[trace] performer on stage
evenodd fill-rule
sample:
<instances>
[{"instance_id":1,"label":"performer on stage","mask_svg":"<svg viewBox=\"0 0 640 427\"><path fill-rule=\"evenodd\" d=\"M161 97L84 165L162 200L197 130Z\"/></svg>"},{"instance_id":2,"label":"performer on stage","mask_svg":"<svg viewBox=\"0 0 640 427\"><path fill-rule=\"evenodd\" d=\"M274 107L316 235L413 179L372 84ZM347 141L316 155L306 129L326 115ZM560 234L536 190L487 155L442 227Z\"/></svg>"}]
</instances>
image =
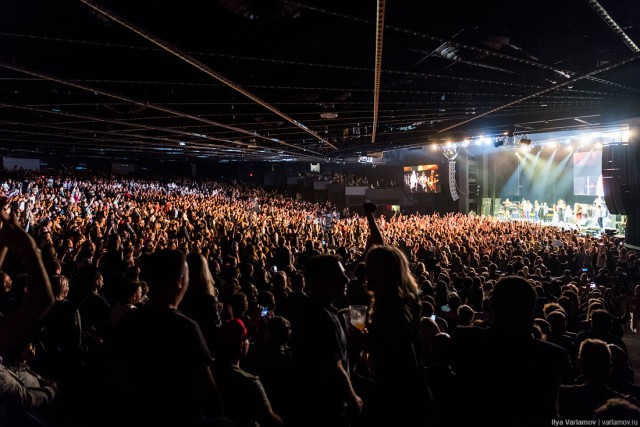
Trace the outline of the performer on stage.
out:
<instances>
[{"instance_id":1,"label":"performer on stage","mask_svg":"<svg viewBox=\"0 0 640 427\"><path fill-rule=\"evenodd\" d=\"M576 202L574 206L575 218L576 216L576 221L578 224L582 221L583 217L583 210L581 204L577 203Z\"/></svg>"},{"instance_id":2,"label":"performer on stage","mask_svg":"<svg viewBox=\"0 0 640 427\"><path fill-rule=\"evenodd\" d=\"M569 223L574 222L575 222L575 219L573 211L570 205L566 205L565 207L564 214L564 221Z\"/></svg>"},{"instance_id":3,"label":"performer on stage","mask_svg":"<svg viewBox=\"0 0 640 427\"><path fill-rule=\"evenodd\" d=\"M608 211L605 204L603 200L599 198L597 198L595 202L596 206L595 210L595 214L597 219L597 224L601 231L604 229L604 219L607 215Z\"/></svg>"},{"instance_id":4,"label":"performer on stage","mask_svg":"<svg viewBox=\"0 0 640 427\"><path fill-rule=\"evenodd\" d=\"M432 169L430 172L430 176L427 179L427 187L429 192L436 192L437 188L436 185L439 180L435 174L435 170Z\"/></svg>"},{"instance_id":5,"label":"performer on stage","mask_svg":"<svg viewBox=\"0 0 640 427\"><path fill-rule=\"evenodd\" d=\"M422 191L425 192L427 191L427 177L424 170L418 180L419 183L422 188Z\"/></svg>"},{"instance_id":6,"label":"performer on stage","mask_svg":"<svg viewBox=\"0 0 640 427\"><path fill-rule=\"evenodd\" d=\"M574 204L575 217L575 221L578 231L581 231L581 225L583 217L583 209L581 204L577 203Z\"/></svg>"},{"instance_id":7,"label":"performer on stage","mask_svg":"<svg viewBox=\"0 0 640 427\"><path fill-rule=\"evenodd\" d=\"M524 198L521 204L523 213L523 217L528 220L529 218L529 213L531 209L531 202Z\"/></svg>"},{"instance_id":8,"label":"performer on stage","mask_svg":"<svg viewBox=\"0 0 640 427\"><path fill-rule=\"evenodd\" d=\"M536 201L535 199L533 208L534 212L534 220L536 223L540 221L541 206L538 201L537 199Z\"/></svg>"},{"instance_id":9,"label":"performer on stage","mask_svg":"<svg viewBox=\"0 0 640 427\"><path fill-rule=\"evenodd\" d=\"M417 191L417 187L418 179L415 170L412 170L410 178L410 190L413 191Z\"/></svg>"},{"instance_id":10,"label":"performer on stage","mask_svg":"<svg viewBox=\"0 0 640 427\"><path fill-rule=\"evenodd\" d=\"M565 212L566 204L564 200L560 199L559 199L556 205L556 208L558 216L558 222L564 222L565 220Z\"/></svg>"}]
</instances>

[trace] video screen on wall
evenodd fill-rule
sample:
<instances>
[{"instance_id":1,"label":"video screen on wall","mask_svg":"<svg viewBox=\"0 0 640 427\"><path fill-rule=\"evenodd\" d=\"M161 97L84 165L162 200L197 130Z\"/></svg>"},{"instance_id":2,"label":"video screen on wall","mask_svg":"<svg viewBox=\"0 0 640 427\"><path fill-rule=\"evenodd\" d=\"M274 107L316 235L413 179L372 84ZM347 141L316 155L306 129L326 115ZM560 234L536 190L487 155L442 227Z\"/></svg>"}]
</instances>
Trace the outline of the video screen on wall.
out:
<instances>
[{"instance_id":1,"label":"video screen on wall","mask_svg":"<svg viewBox=\"0 0 640 427\"><path fill-rule=\"evenodd\" d=\"M427 164L429 165L408 166L404 166L403 170L404 178L404 185L405 189L413 193L440 193L441 189L440 176L438 166L437 164Z\"/></svg>"},{"instance_id":2,"label":"video screen on wall","mask_svg":"<svg viewBox=\"0 0 640 427\"><path fill-rule=\"evenodd\" d=\"M603 196L601 167L602 161L602 153L599 149L586 152L574 152L573 159L574 191L574 195L593 196Z\"/></svg>"}]
</instances>

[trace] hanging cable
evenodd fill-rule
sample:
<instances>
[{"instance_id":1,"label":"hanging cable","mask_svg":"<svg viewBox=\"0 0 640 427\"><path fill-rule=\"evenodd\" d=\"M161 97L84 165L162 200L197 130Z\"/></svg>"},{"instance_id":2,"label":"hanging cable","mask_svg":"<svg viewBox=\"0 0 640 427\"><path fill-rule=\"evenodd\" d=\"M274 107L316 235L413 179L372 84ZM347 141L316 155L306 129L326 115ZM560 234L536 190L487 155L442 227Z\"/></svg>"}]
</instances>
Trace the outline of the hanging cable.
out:
<instances>
[{"instance_id":1,"label":"hanging cable","mask_svg":"<svg viewBox=\"0 0 640 427\"><path fill-rule=\"evenodd\" d=\"M375 143L376 134L378 122L379 104L380 86L382 62L383 41L384 25L385 4L385 0L377 0L377 7L376 37L375 56L374 79L374 93L372 134L371 143Z\"/></svg>"}]
</instances>

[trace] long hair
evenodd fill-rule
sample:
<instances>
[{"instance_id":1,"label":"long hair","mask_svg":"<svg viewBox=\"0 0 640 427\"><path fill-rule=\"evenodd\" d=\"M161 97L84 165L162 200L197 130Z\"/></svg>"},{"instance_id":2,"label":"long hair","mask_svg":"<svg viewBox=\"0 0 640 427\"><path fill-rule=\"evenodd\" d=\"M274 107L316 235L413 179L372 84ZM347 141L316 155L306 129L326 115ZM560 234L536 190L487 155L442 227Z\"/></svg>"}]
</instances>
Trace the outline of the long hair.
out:
<instances>
[{"instance_id":1,"label":"long hair","mask_svg":"<svg viewBox=\"0 0 640 427\"><path fill-rule=\"evenodd\" d=\"M369 289L373 291L375 296L376 304L384 304L390 302L411 301L416 303L419 299L419 289L414 277L409 268L409 264L404 253L394 246L385 245L383 246L373 246L367 255L365 260Z\"/></svg>"},{"instance_id":2,"label":"long hair","mask_svg":"<svg viewBox=\"0 0 640 427\"><path fill-rule=\"evenodd\" d=\"M214 296L218 296L215 287L215 282L209 268L207 261L202 254L193 252L187 255L187 263L189 267L189 286L186 293L194 296L206 294Z\"/></svg>"}]
</instances>

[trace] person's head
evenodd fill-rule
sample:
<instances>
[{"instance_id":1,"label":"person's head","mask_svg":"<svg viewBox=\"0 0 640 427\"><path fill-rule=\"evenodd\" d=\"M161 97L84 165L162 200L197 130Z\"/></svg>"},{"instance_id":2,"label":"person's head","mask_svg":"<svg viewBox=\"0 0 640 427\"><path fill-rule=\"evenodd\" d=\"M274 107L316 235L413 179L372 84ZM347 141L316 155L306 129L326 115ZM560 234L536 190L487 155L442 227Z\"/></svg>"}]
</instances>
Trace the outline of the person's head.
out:
<instances>
[{"instance_id":1,"label":"person's head","mask_svg":"<svg viewBox=\"0 0 640 427\"><path fill-rule=\"evenodd\" d=\"M85 258L92 258L94 255L96 250L96 246L93 242L89 241L86 241L82 246L82 248L80 252L80 259Z\"/></svg>"},{"instance_id":2,"label":"person's head","mask_svg":"<svg viewBox=\"0 0 640 427\"><path fill-rule=\"evenodd\" d=\"M614 344L608 344L608 347L611 353L611 361L612 363L611 376L618 380L621 380L629 383L633 383L634 372L629 363L629 358L627 352L619 346Z\"/></svg>"},{"instance_id":3,"label":"person's head","mask_svg":"<svg viewBox=\"0 0 640 427\"><path fill-rule=\"evenodd\" d=\"M455 292L450 292L447 296L448 305L450 306L451 310L457 310L462 304L462 302L460 296Z\"/></svg>"},{"instance_id":4,"label":"person's head","mask_svg":"<svg viewBox=\"0 0 640 427\"><path fill-rule=\"evenodd\" d=\"M220 291L219 297L222 302L227 302L230 297L236 293L240 291L241 287L238 280L235 277L224 282Z\"/></svg>"},{"instance_id":5,"label":"person's head","mask_svg":"<svg viewBox=\"0 0 640 427\"><path fill-rule=\"evenodd\" d=\"M242 320L237 318L233 318L224 322L217 330L216 334L215 347L216 361L223 363L229 363L234 364L238 363L243 354L247 352L249 347L248 334L246 327Z\"/></svg>"},{"instance_id":6,"label":"person's head","mask_svg":"<svg viewBox=\"0 0 640 427\"><path fill-rule=\"evenodd\" d=\"M433 300L423 299L421 302L421 316L424 317L430 317L434 315L435 311L434 307L435 303Z\"/></svg>"},{"instance_id":7,"label":"person's head","mask_svg":"<svg viewBox=\"0 0 640 427\"><path fill-rule=\"evenodd\" d=\"M451 336L444 332L440 332L434 336L432 345L434 360L437 363L445 365L449 365L452 359Z\"/></svg>"},{"instance_id":8,"label":"person's head","mask_svg":"<svg viewBox=\"0 0 640 427\"><path fill-rule=\"evenodd\" d=\"M346 290L346 286L349 280L345 273L344 268L339 260L335 255L322 254L311 257L307 262L305 269L305 282L308 286L312 296L317 297L329 302L332 302L345 296Z\"/></svg>"},{"instance_id":9,"label":"person's head","mask_svg":"<svg viewBox=\"0 0 640 427\"><path fill-rule=\"evenodd\" d=\"M411 298L417 300L418 288L413 275L410 270L407 259L403 252L393 246L373 246L366 257L366 273L368 289L373 292L376 298L376 304L400 300L407 298Z\"/></svg>"},{"instance_id":10,"label":"person's head","mask_svg":"<svg viewBox=\"0 0 640 427\"><path fill-rule=\"evenodd\" d=\"M180 251L172 249L162 249L153 253L145 262L144 267L148 271L144 275L145 280L149 286L149 297L151 301L177 307L181 301L188 286L189 282L189 270L184 253Z\"/></svg>"},{"instance_id":11,"label":"person's head","mask_svg":"<svg viewBox=\"0 0 640 427\"><path fill-rule=\"evenodd\" d=\"M366 263L362 262L360 262L355 266L354 273L354 274L357 280L361 281L365 280L366 274Z\"/></svg>"},{"instance_id":12,"label":"person's head","mask_svg":"<svg viewBox=\"0 0 640 427\"><path fill-rule=\"evenodd\" d=\"M135 281L140 279L140 268L134 265L130 265L125 271L125 280Z\"/></svg>"},{"instance_id":13,"label":"person's head","mask_svg":"<svg viewBox=\"0 0 640 427\"><path fill-rule=\"evenodd\" d=\"M611 353L606 342L598 339L586 339L581 343L577 360L577 364L586 382L605 381L611 369Z\"/></svg>"},{"instance_id":14,"label":"person's head","mask_svg":"<svg viewBox=\"0 0 640 427\"><path fill-rule=\"evenodd\" d=\"M254 267L252 263L248 262L245 262L240 264L240 272L242 277L247 278L252 276L254 272Z\"/></svg>"},{"instance_id":15,"label":"person's head","mask_svg":"<svg viewBox=\"0 0 640 427\"><path fill-rule=\"evenodd\" d=\"M69 287L69 281L67 277L63 275L59 274L60 275L55 275L50 277L51 285L54 297L56 301L60 301L66 299L69 293L70 288Z\"/></svg>"},{"instance_id":16,"label":"person's head","mask_svg":"<svg viewBox=\"0 0 640 427\"><path fill-rule=\"evenodd\" d=\"M262 307L266 307L273 312L276 308L276 301L274 293L268 290L263 290L258 293L257 298L257 304Z\"/></svg>"},{"instance_id":17,"label":"person's head","mask_svg":"<svg viewBox=\"0 0 640 427\"><path fill-rule=\"evenodd\" d=\"M216 259L213 259L209 261L209 268L212 273L212 274L219 275L221 271L221 266L220 262Z\"/></svg>"},{"instance_id":18,"label":"person's head","mask_svg":"<svg viewBox=\"0 0 640 427\"><path fill-rule=\"evenodd\" d=\"M47 271L50 276L56 275L60 275L62 272L62 267L61 263L57 258L53 258L46 261L45 261L43 257L43 261Z\"/></svg>"},{"instance_id":19,"label":"person's head","mask_svg":"<svg viewBox=\"0 0 640 427\"><path fill-rule=\"evenodd\" d=\"M304 292L305 290L305 284L304 275L298 272L296 272L291 274L290 279L290 283L292 291L299 292Z\"/></svg>"},{"instance_id":20,"label":"person's head","mask_svg":"<svg viewBox=\"0 0 640 427\"><path fill-rule=\"evenodd\" d=\"M560 311L564 312L565 310L564 309L559 303L555 302L549 302L544 304L543 309L543 314L545 315L545 319L549 314L554 311Z\"/></svg>"},{"instance_id":21,"label":"person's head","mask_svg":"<svg viewBox=\"0 0 640 427\"><path fill-rule=\"evenodd\" d=\"M305 249L308 251L312 251L314 248L314 242L311 240L309 239L305 241Z\"/></svg>"},{"instance_id":22,"label":"person's head","mask_svg":"<svg viewBox=\"0 0 640 427\"><path fill-rule=\"evenodd\" d=\"M544 319L540 318L535 318L533 322L534 322L534 326L538 327L542 335L541 339L547 339L547 338L551 333L551 327L548 321Z\"/></svg>"},{"instance_id":23,"label":"person's head","mask_svg":"<svg viewBox=\"0 0 640 427\"><path fill-rule=\"evenodd\" d=\"M12 280L10 276L5 272L0 272L0 274L2 282L2 292L7 293L11 291L12 284Z\"/></svg>"},{"instance_id":24,"label":"person's head","mask_svg":"<svg viewBox=\"0 0 640 427\"><path fill-rule=\"evenodd\" d=\"M637 421L640 417L640 407L634 403L626 399L620 398L611 398L593 411L593 420L604 420Z\"/></svg>"},{"instance_id":25,"label":"person's head","mask_svg":"<svg viewBox=\"0 0 640 427\"><path fill-rule=\"evenodd\" d=\"M519 276L510 275L501 277L494 286L490 301L490 307L492 318L492 322L494 325L514 330L525 330L529 331L531 329L534 310L537 298L535 290L528 280Z\"/></svg>"},{"instance_id":26,"label":"person's head","mask_svg":"<svg viewBox=\"0 0 640 427\"><path fill-rule=\"evenodd\" d=\"M123 297L122 302L130 304L135 304L139 303L142 299L143 293L142 284L138 279L133 281L126 281L123 288Z\"/></svg>"},{"instance_id":27,"label":"person's head","mask_svg":"<svg viewBox=\"0 0 640 427\"><path fill-rule=\"evenodd\" d=\"M109 251L114 251L122 249L121 243L121 239L118 233L113 233L109 235L107 243L107 247Z\"/></svg>"},{"instance_id":28,"label":"person's head","mask_svg":"<svg viewBox=\"0 0 640 427\"><path fill-rule=\"evenodd\" d=\"M606 310L602 309L597 309L593 311L592 310L590 320L592 330L602 332L607 332L610 328L612 323L612 319L610 314Z\"/></svg>"},{"instance_id":29,"label":"person's head","mask_svg":"<svg viewBox=\"0 0 640 427\"><path fill-rule=\"evenodd\" d=\"M275 316L268 320L267 329L266 340L273 345L279 347L283 346L288 343L291 333L291 326L289 321L285 317L279 316Z\"/></svg>"},{"instance_id":30,"label":"person's head","mask_svg":"<svg viewBox=\"0 0 640 427\"><path fill-rule=\"evenodd\" d=\"M288 284L287 275L288 274L283 271L279 271L275 273L274 274L272 280L273 290L283 291L288 288Z\"/></svg>"},{"instance_id":31,"label":"person's head","mask_svg":"<svg viewBox=\"0 0 640 427\"><path fill-rule=\"evenodd\" d=\"M468 326L472 324L475 315L475 311L470 306L466 305L462 305L457 309L458 319L458 325L464 326Z\"/></svg>"},{"instance_id":32,"label":"person's head","mask_svg":"<svg viewBox=\"0 0 640 427\"><path fill-rule=\"evenodd\" d=\"M566 325L567 323L566 316L563 310L556 310L549 313L546 317L546 319L550 326L552 334L562 334L566 332Z\"/></svg>"},{"instance_id":33,"label":"person's head","mask_svg":"<svg viewBox=\"0 0 640 427\"><path fill-rule=\"evenodd\" d=\"M245 314L249 310L249 305L248 298L244 292L240 291L230 296L227 302L232 309L233 317L238 317Z\"/></svg>"}]
</instances>

